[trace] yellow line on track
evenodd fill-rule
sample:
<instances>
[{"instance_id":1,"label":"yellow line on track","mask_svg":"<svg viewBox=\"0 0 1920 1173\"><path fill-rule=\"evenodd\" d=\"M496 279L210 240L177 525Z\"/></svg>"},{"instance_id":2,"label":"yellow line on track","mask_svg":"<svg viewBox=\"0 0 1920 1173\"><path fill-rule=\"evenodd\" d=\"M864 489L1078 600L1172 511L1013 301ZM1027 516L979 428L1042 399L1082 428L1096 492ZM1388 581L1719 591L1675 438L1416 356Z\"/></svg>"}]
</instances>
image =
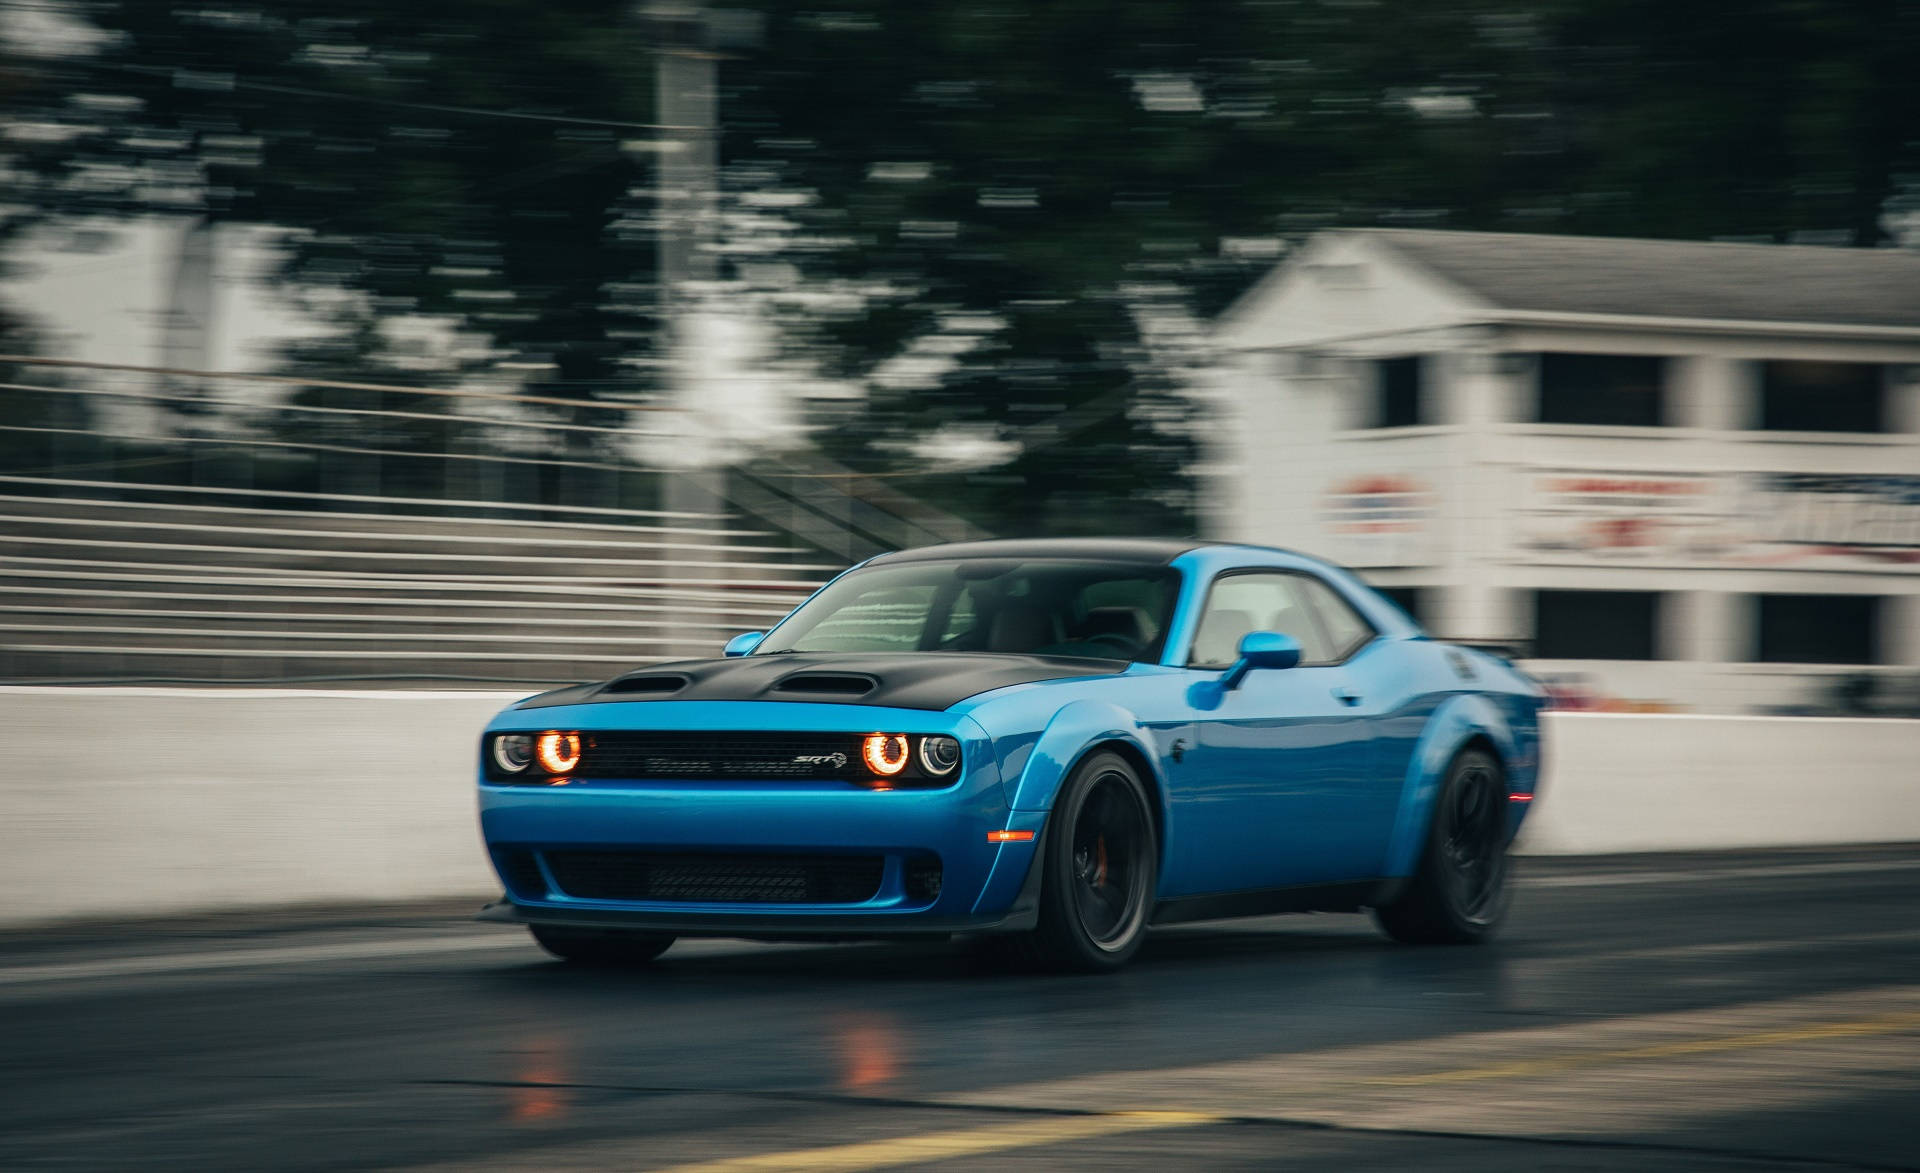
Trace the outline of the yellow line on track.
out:
<instances>
[{"instance_id":1,"label":"yellow line on track","mask_svg":"<svg viewBox=\"0 0 1920 1173\"><path fill-rule=\"evenodd\" d=\"M1369 1086L1416 1086L1529 1076L1600 1064L1686 1056L1831 1039L1899 1033L1920 1028L1920 1012L1904 1012L1866 1019L1811 1024L1801 1027L1714 1037L1695 1038L1622 1049L1565 1053L1480 1067L1367 1077L1354 1082Z\"/></svg>"},{"instance_id":2,"label":"yellow line on track","mask_svg":"<svg viewBox=\"0 0 1920 1173\"><path fill-rule=\"evenodd\" d=\"M1034 1118L1011 1123L823 1147L788 1150L672 1166L658 1173L765 1173L790 1170L805 1173L853 1173L1152 1130L1174 1129L1225 1123L1236 1115L1224 1109L1217 1111L1178 1110L1134 1111ZM1920 1031L1920 1010L1860 1019L1811 1023L1800 1026L1727 1035L1689 1038L1625 1048L1565 1052L1474 1067L1328 1080L1318 1090L1413 1087L1535 1076L1612 1063L1675 1058L1747 1049Z\"/></svg>"},{"instance_id":3,"label":"yellow line on track","mask_svg":"<svg viewBox=\"0 0 1920 1173\"><path fill-rule=\"evenodd\" d=\"M799 1149L673 1166L657 1173L764 1173L768 1171L803 1171L807 1173L845 1173L901 1166L1141 1131L1201 1126L1223 1122L1223 1116L1181 1111L1141 1111L1106 1114L1039 1118L1007 1124L808 1149Z\"/></svg>"}]
</instances>

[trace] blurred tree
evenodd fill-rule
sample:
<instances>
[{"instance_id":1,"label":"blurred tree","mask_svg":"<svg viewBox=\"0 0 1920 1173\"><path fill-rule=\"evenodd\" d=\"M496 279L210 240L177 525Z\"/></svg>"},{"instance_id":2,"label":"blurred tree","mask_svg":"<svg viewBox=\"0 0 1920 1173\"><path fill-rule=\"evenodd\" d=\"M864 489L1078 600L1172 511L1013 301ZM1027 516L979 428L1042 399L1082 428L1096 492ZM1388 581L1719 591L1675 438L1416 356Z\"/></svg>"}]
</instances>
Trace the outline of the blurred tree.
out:
<instances>
[{"instance_id":1,"label":"blurred tree","mask_svg":"<svg viewBox=\"0 0 1920 1173\"><path fill-rule=\"evenodd\" d=\"M725 203L710 302L778 326L785 386L815 392L819 444L841 459L1006 532L1183 530L1191 525L1195 421L1204 417L1204 322L1299 237L1324 225L1379 225L1882 244L1888 214L1913 203L1920 166L1920 6L1905 0L1767 0L1679 5L1642 0L1191 0L981 1L962 5L762 0L759 47L729 51L720 71ZM289 359L336 372L396 361L383 320L418 314L485 342L402 363L415 379L442 380L503 358L543 370L529 385L573 395L647 387L655 345L651 195L645 188L653 64L646 30L632 5L581 0L425 0L399 9L365 0L240 0L214 9L71 0L95 35L65 52L12 61L14 196L0 235L32 216L160 213L258 221L288 229L287 277L342 329Z\"/></svg>"},{"instance_id":2,"label":"blurred tree","mask_svg":"<svg viewBox=\"0 0 1920 1173\"><path fill-rule=\"evenodd\" d=\"M540 394L585 398L644 387L630 363L652 345L652 292L632 281L651 264L651 241L608 231L623 197L645 178L645 155L622 147L645 136L652 100L650 58L625 5L574 0L427 0L399 7L370 0L292 0L199 7L78 1L65 7L79 29L65 53L14 56L12 118L35 129L16 137L11 171L20 200L3 226L15 239L32 222L49 219L158 217L276 225L283 250L282 289L334 333L290 345L283 359L315 377L440 384L506 360L516 369L510 380ZM451 428L400 420L361 430L357 441L440 451L453 441ZM395 339L392 322L440 323L440 346ZM367 406L361 393L310 390L298 399L319 405ZM569 456L597 447L587 432L556 432ZM341 416L293 422L302 433L339 431ZM575 423L623 421L621 413L569 412ZM423 490L417 470L405 470L395 489ZM445 410L445 401L409 399L414 412Z\"/></svg>"},{"instance_id":3,"label":"blurred tree","mask_svg":"<svg viewBox=\"0 0 1920 1173\"><path fill-rule=\"evenodd\" d=\"M847 461L880 469L916 453L931 470L921 483L1008 530L1181 529L1194 370L1169 356L1288 242L1319 226L1380 225L1878 244L1899 176L1919 173L1920 6L1895 0L1674 5L1644 0L1564 0L1436 5L1400 0L1072 0L911 6L851 0L826 13L811 4L772 4L765 53L731 73L729 158L754 159L807 196L796 215L815 230L810 272L869 283L866 296L801 318L796 336L869 389L859 422L826 438ZM1011 453L976 475L937 475L941 460Z\"/></svg>"}]
</instances>

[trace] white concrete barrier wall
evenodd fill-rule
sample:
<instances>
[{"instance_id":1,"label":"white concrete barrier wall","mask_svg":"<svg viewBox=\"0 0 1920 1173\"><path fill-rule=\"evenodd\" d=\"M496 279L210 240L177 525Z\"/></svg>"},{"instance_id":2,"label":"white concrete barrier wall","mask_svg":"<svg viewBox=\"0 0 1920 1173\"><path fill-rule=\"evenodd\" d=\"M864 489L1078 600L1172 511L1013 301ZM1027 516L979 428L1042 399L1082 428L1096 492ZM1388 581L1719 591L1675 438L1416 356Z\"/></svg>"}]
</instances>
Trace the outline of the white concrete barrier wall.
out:
<instances>
[{"instance_id":1,"label":"white concrete barrier wall","mask_svg":"<svg viewBox=\"0 0 1920 1173\"><path fill-rule=\"evenodd\" d=\"M92 916L132 916L262 905L401 900L498 892L480 849L473 787L479 733L492 714L529 690L513 693L91 688L85 689L0 689L0 720L13 737L0 787L0 924Z\"/></svg>"},{"instance_id":2,"label":"white concrete barrier wall","mask_svg":"<svg viewBox=\"0 0 1920 1173\"><path fill-rule=\"evenodd\" d=\"M1546 770L1540 793L1521 836L1521 851L1538 854L1589 854L1920 841L1920 720L1851 718L1551 713L1546 715Z\"/></svg>"},{"instance_id":3,"label":"white concrete barrier wall","mask_svg":"<svg viewBox=\"0 0 1920 1173\"><path fill-rule=\"evenodd\" d=\"M472 789L478 733L489 716L521 693L0 688L0 715L12 737L0 790L0 924L18 925L88 916L121 917L251 906L489 896L497 890L480 850ZM1548 715L1548 774L1520 847L1534 853L1597 853L1920 840L1920 721L1567 713Z\"/></svg>"}]
</instances>

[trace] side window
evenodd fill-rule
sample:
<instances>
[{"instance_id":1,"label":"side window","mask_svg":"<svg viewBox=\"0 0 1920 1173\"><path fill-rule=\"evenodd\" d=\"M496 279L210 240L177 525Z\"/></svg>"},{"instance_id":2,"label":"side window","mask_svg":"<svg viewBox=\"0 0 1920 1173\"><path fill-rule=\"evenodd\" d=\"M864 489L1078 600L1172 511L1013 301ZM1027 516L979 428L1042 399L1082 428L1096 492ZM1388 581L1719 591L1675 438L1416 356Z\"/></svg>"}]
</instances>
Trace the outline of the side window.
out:
<instances>
[{"instance_id":1,"label":"side window","mask_svg":"<svg viewBox=\"0 0 1920 1173\"><path fill-rule=\"evenodd\" d=\"M1374 629L1340 593L1320 579L1303 576L1301 583L1331 647L1330 660L1341 660L1352 654L1375 635Z\"/></svg>"},{"instance_id":2,"label":"side window","mask_svg":"<svg viewBox=\"0 0 1920 1173\"><path fill-rule=\"evenodd\" d=\"M1277 631L1292 636L1301 644L1303 664L1323 663L1335 658L1308 607L1302 588L1306 581L1297 575L1284 573L1246 573L1221 576L1212 585L1194 640L1189 659L1189 667L1226 668L1236 660L1239 640L1251 631Z\"/></svg>"}]
</instances>

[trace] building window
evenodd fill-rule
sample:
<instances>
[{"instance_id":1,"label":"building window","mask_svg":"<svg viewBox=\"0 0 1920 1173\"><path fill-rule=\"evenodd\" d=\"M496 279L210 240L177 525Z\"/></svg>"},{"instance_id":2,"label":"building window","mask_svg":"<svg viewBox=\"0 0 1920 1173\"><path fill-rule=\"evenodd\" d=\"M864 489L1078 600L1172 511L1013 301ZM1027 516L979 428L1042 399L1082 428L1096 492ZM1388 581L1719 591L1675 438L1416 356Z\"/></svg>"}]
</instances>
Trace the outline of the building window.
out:
<instances>
[{"instance_id":1,"label":"building window","mask_svg":"<svg viewBox=\"0 0 1920 1173\"><path fill-rule=\"evenodd\" d=\"M1415 426L1428 422L1423 406L1422 359L1418 356L1407 356L1375 361L1375 400L1371 423L1373 427L1398 427Z\"/></svg>"},{"instance_id":2,"label":"building window","mask_svg":"<svg viewBox=\"0 0 1920 1173\"><path fill-rule=\"evenodd\" d=\"M1862 595L1775 594L1758 596L1757 661L1775 663L1876 664L1882 598Z\"/></svg>"},{"instance_id":3,"label":"building window","mask_svg":"<svg viewBox=\"0 0 1920 1173\"><path fill-rule=\"evenodd\" d=\"M1428 626L1431 591L1427 588L1407 586L1375 587L1376 591L1392 602L1422 627Z\"/></svg>"},{"instance_id":4,"label":"building window","mask_svg":"<svg viewBox=\"0 0 1920 1173\"><path fill-rule=\"evenodd\" d=\"M1538 383L1538 421L1545 423L1595 425L1660 426L1665 422L1664 391L1666 359L1656 356L1547 353L1540 356Z\"/></svg>"},{"instance_id":5,"label":"building window","mask_svg":"<svg viewBox=\"0 0 1920 1173\"><path fill-rule=\"evenodd\" d=\"M1767 430L1875 433L1887 431L1886 391L1883 367L1879 364L1806 361L1768 361L1762 364L1760 429Z\"/></svg>"},{"instance_id":6,"label":"building window","mask_svg":"<svg viewBox=\"0 0 1920 1173\"><path fill-rule=\"evenodd\" d=\"M1659 592L1567 590L1543 590L1534 592L1534 656L1543 659L1651 660L1659 658L1656 651L1661 596Z\"/></svg>"}]
</instances>

